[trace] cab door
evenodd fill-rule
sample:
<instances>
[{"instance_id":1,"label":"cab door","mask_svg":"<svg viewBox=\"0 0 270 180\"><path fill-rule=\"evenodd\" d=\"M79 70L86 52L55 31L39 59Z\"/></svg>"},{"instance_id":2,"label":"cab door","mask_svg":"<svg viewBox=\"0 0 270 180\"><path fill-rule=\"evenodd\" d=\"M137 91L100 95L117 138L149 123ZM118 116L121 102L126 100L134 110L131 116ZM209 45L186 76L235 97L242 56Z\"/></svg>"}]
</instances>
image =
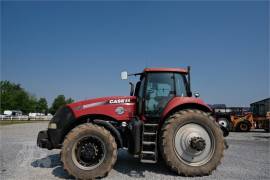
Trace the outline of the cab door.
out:
<instances>
[{"instance_id":1,"label":"cab door","mask_svg":"<svg viewBox=\"0 0 270 180\"><path fill-rule=\"evenodd\" d=\"M142 116L144 112L144 107L145 97L144 99L145 91L145 76L143 76L139 82L138 81L136 85L135 96L137 96L137 115Z\"/></svg>"},{"instance_id":2,"label":"cab door","mask_svg":"<svg viewBox=\"0 0 270 180\"><path fill-rule=\"evenodd\" d=\"M145 79L144 86L145 91L144 98L142 102L142 104L144 107L144 116L148 119L156 118L160 118L163 111L167 104L176 94L174 77L174 73L160 72L154 72L152 73L148 73Z\"/></svg>"}]
</instances>

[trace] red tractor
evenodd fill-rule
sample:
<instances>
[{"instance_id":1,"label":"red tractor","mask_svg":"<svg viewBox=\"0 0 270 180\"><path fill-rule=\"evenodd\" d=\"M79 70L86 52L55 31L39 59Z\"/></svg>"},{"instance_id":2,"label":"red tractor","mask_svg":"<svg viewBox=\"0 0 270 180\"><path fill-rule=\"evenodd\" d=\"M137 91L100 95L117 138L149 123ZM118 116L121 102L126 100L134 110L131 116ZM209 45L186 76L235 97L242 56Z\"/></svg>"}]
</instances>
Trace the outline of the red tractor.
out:
<instances>
[{"instance_id":1,"label":"red tractor","mask_svg":"<svg viewBox=\"0 0 270 180\"><path fill-rule=\"evenodd\" d=\"M131 75L140 76L140 80L136 84L135 89L131 82L131 89L130 96L116 96L85 100L66 105L58 110L50 122L47 131L41 131L38 136L37 143L39 147L50 149L61 149L61 159L64 169L71 175L79 179L88 179L106 176L115 164L117 157L117 149L122 148L127 148L129 152L136 157L139 157L142 163L155 163L162 158L171 169L180 175L189 176L198 176L209 175L220 164L225 146L225 142L222 131L211 115L211 108L206 105L202 100L198 98L198 93L193 98L190 86L190 67L186 69L178 68L146 68L142 73L130 74ZM129 75L125 72L121 72L122 79L127 79Z\"/></svg>"}]
</instances>

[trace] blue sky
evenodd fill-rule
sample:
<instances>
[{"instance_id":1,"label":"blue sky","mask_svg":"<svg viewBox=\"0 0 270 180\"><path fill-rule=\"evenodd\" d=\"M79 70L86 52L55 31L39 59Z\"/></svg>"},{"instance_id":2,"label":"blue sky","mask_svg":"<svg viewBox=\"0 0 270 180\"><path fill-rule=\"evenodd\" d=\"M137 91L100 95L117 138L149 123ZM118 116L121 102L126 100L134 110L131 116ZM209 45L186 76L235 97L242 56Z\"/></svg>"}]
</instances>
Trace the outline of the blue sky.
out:
<instances>
[{"instance_id":1,"label":"blue sky","mask_svg":"<svg viewBox=\"0 0 270 180\"><path fill-rule=\"evenodd\" d=\"M46 97L50 103L59 93L77 100L110 95L128 95L129 86L127 81L121 81L119 75L122 70L127 70L131 72L139 72L146 67L181 67L192 66L192 90L200 93L202 98L208 103L224 103L230 106L248 106L251 102L269 97L269 2L265 1L237 2L228 1L224 2L214 2L210 1L200 2L94 2L44 2L1 2L1 79L19 83L26 89L38 97Z\"/></svg>"}]
</instances>

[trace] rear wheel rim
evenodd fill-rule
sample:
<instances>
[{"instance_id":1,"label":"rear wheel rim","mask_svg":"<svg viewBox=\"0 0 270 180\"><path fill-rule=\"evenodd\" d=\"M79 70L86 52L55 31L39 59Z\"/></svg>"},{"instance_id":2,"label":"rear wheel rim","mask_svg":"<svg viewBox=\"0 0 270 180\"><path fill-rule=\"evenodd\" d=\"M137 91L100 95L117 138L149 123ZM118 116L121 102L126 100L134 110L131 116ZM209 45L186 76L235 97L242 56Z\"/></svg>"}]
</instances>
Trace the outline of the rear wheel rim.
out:
<instances>
[{"instance_id":1,"label":"rear wheel rim","mask_svg":"<svg viewBox=\"0 0 270 180\"><path fill-rule=\"evenodd\" d=\"M222 119L218 121L219 125L220 125L226 128L228 127L228 124L227 120Z\"/></svg>"},{"instance_id":2,"label":"rear wheel rim","mask_svg":"<svg viewBox=\"0 0 270 180\"><path fill-rule=\"evenodd\" d=\"M215 149L215 139L213 134L210 129L201 125L194 123L189 123L182 126L176 131L174 141L174 150L179 160L186 164L190 166L200 166L205 164L210 161L214 153ZM204 140L205 142L205 146L203 150L197 150L191 147L191 140L195 138L200 138Z\"/></svg>"},{"instance_id":3,"label":"rear wheel rim","mask_svg":"<svg viewBox=\"0 0 270 180\"><path fill-rule=\"evenodd\" d=\"M75 165L79 168L83 170L92 170L96 168L101 165L105 158L106 152L105 144L104 143L99 137L95 136L86 136L81 138L73 145L72 152L72 159Z\"/></svg>"}]
</instances>

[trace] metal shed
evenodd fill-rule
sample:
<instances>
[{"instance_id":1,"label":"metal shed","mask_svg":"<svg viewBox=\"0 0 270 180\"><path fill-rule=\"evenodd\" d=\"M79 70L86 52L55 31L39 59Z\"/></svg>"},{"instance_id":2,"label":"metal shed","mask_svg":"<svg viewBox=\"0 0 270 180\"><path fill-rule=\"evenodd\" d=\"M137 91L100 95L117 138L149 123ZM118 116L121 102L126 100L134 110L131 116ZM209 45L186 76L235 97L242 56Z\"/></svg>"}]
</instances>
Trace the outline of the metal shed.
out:
<instances>
[{"instance_id":1,"label":"metal shed","mask_svg":"<svg viewBox=\"0 0 270 180\"><path fill-rule=\"evenodd\" d=\"M266 113L270 111L270 98L266 98L266 99L261 100L250 104L250 107L252 112L254 116L266 116Z\"/></svg>"}]
</instances>

